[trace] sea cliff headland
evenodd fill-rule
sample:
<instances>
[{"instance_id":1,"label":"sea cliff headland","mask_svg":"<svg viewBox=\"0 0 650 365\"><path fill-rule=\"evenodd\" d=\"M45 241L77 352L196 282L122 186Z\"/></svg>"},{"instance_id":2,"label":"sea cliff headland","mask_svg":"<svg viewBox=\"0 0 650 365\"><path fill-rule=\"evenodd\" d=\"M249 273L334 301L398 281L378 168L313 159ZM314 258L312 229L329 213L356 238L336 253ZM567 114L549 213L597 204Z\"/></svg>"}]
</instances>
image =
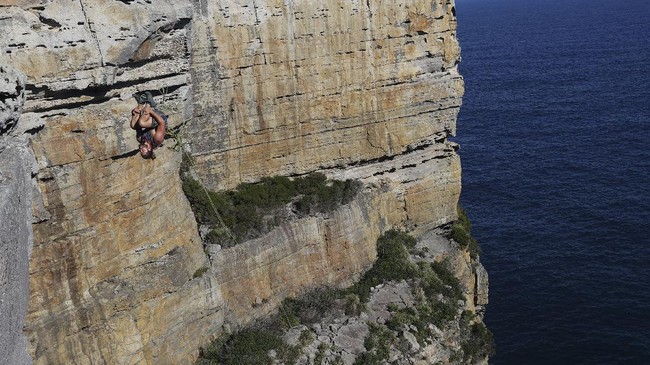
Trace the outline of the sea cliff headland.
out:
<instances>
[{"instance_id":1,"label":"sea cliff headland","mask_svg":"<svg viewBox=\"0 0 650 365\"><path fill-rule=\"evenodd\" d=\"M8 115L0 125L0 158L13 160L0 171L12 183L0 185L0 192L10 198L1 205L3 250L9 251L2 290L12 293L12 320L26 311L23 330L29 342L25 349L19 321L2 322L11 338L7 352L37 364L189 364L214 339L274 314L284 300L323 286L341 288L355 284L376 261L379 237L396 229L410 232L431 263L444 261L459 283L460 292L453 317L459 327L465 310L477 324L487 300L487 276L474 252L450 238L461 188L461 167L456 145L446 139L453 135L464 89L457 67L460 57L453 0L312 2L308 1L122 1L82 0L73 3L58 1L14 1L0 7L2 95L7 84ZM263 235L228 248L207 244L182 187L180 171L184 157L192 159L191 175L207 189L225 191L275 175L298 177L317 172L331 179L360 181L362 188L352 199L329 213L316 213L283 222ZM138 144L129 125L134 92L149 90L168 116L173 137L157 150L157 160L144 160L137 153ZM462 339L452 333L439 335L452 343L444 350L428 348L429 354L445 364L462 361ZM412 328L400 335L412 341Z\"/></svg>"}]
</instances>

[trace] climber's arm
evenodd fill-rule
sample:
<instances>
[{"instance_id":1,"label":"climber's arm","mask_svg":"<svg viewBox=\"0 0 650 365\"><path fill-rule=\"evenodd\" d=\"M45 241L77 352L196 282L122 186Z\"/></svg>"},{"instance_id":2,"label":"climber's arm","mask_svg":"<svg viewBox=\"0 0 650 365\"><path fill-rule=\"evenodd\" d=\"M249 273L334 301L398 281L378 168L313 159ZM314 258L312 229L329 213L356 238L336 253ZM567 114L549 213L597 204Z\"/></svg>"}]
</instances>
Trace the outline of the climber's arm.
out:
<instances>
[{"instance_id":1,"label":"climber's arm","mask_svg":"<svg viewBox=\"0 0 650 365\"><path fill-rule=\"evenodd\" d=\"M130 122L130 126L132 129L136 129L136 125L138 120L140 116L141 109L139 104L137 107L132 110L132 117Z\"/></svg>"}]
</instances>

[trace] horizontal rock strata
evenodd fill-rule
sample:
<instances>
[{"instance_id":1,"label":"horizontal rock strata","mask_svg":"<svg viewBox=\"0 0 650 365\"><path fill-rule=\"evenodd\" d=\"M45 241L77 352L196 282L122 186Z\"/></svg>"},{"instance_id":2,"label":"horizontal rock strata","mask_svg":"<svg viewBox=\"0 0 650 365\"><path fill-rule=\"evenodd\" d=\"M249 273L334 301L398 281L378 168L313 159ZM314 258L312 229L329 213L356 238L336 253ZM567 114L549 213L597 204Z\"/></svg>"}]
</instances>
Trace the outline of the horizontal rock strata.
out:
<instances>
[{"instance_id":1,"label":"horizontal rock strata","mask_svg":"<svg viewBox=\"0 0 650 365\"><path fill-rule=\"evenodd\" d=\"M229 188L242 181L253 181L270 174L300 174L319 168L350 165L355 162L399 154L440 132L453 134L463 91L463 82L455 67L459 58L453 3L438 1L398 1L388 5L379 1L345 1L334 4L298 0L289 2L276 1L231 3L207 2L203 17L194 21L192 60L195 117L189 128L193 136L191 144L201 176L213 187Z\"/></svg>"},{"instance_id":2,"label":"horizontal rock strata","mask_svg":"<svg viewBox=\"0 0 650 365\"><path fill-rule=\"evenodd\" d=\"M376 237L391 227L406 227L420 234L456 219L456 205L460 191L460 164L454 146L445 139L455 132L455 120L462 99L463 81L456 68L459 58L453 1L425 0L384 3L377 1L200 1L166 0L162 1L57 0L51 1L11 1L0 6L0 60L26 74L24 111L13 133L27 136L35 158L32 174L36 188L32 201L33 251L29 267L29 307L25 329L34 364L189 364L197 357L198 348L222 333L272 312L283 298L319 284L344 285L358 277L374 261ZM193 156L194 171L208 188L228 188L269 175L297 175L319 170L333 177L362 179L367 187L353 202L330 215L319 215L284 224L265 236L206 256L191 209L181 190L178 171L183 152ZM136 142L128 124L134 102L131 93L149 89L180 133L179 144L168 139L154 161L140 159Z\"/></svg>"}]
</instances>

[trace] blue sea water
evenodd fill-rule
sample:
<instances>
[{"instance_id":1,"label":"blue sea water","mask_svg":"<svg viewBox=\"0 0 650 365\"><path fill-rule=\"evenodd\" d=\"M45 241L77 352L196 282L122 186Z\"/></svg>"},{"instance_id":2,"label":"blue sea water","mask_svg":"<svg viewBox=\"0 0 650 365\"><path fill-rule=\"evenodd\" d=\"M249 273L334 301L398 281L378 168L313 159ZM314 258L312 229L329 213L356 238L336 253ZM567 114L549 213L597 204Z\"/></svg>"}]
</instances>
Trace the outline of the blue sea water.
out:
<instances>
[{"instance_id":1,"label":"blue sea water","mask_svg":"<svg viewBox=\"0 0 650 365\"><path fill-rule=\"evenodd\" d=\"M460 69L466 80L466 93L458 124L458 138L463 166L463 202L483 251L481 259L490 274L490 300L485 321L496 337L496 353L491 364L650 364L650 0L456 0L462 58Z\"/></svg>"}]
</instances>

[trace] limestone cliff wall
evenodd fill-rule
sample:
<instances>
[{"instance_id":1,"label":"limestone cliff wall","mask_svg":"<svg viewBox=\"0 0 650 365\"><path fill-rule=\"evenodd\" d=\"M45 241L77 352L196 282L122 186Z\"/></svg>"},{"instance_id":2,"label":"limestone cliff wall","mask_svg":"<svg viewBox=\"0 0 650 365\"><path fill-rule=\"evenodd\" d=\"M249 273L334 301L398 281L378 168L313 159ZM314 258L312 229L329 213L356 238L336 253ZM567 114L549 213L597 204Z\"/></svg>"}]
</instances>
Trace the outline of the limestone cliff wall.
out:
<instances>
[{"instance_id":1,"label":"limestone cliff wall","mask_svg":"<svg viewBox=\"0 0 650 365\"><path fill-rule=\"evenodd\" d=\"M455 120L463 91L463 83L456 67L460 56L455 32L456 22L453 2L437 0L384 2L380 1L356 1L320 2L297 0L288 2L278 1L203 2L193 24L192 74L194 81L194 118L191 124L192 147L201 175L214 187L230 187L241 181L252 181L269 174L301 174L318 168L341 167L360 162L398 154L429 141L438 133L449 134L455 132Z\"/></svg>"},{"instance_id":2,"label":"limestone cliff wall","mask_svg":"<svg viewBox=\"0 0 650 365\"><path fill-rule=\"evenodd\" d=\"M0 63L0 359L9 364L22 365L32 363L27 351L27 340L22 331L27 310L28 282L28 262L32 241L31 218L31 204L32 186L30 182L31 170L31 159L25 145L25 140L14 133L21 113L24 100L25 79L23 75Z\"/></svg>"},{"instance_id":3,"label":"limestone cliff wall","mask_svg":"<svg viewBox=\"0 0 650 365\"><path fill-rule=\"evenodd\" d=\"M29 266L29 304L25 330L34 364L191 364L200 346L225 331L272 312L283 298L319 284L346 285L371 264L376 254L374 244L380 234L391 227L406 227L420 234L455 219L460 186L460 162L454 146L445 139L454 132L464 84L456 68L459 58L453 0L376 1L172 0L159 1L52 0L0 2L0 62L11 65L26 75L26 103L15 133L28 137L34 158L32 212L33 250ZM319 170L331 176L363 179L366 188L354 201L331 215L311 217L285 224L262 238L206 255L191 209L181 190L178 174L182 148L194 157L194 171L208 187L228 188L272 174L293 175ZM133 91L150 90L171 118L173 127L182 125L184 146L174 149L174 141L168 139L153 162L137 156L137 143L128 125ZM209 267L207 274L194 278L198 268Z\"/></svg>"}]
</instances>

